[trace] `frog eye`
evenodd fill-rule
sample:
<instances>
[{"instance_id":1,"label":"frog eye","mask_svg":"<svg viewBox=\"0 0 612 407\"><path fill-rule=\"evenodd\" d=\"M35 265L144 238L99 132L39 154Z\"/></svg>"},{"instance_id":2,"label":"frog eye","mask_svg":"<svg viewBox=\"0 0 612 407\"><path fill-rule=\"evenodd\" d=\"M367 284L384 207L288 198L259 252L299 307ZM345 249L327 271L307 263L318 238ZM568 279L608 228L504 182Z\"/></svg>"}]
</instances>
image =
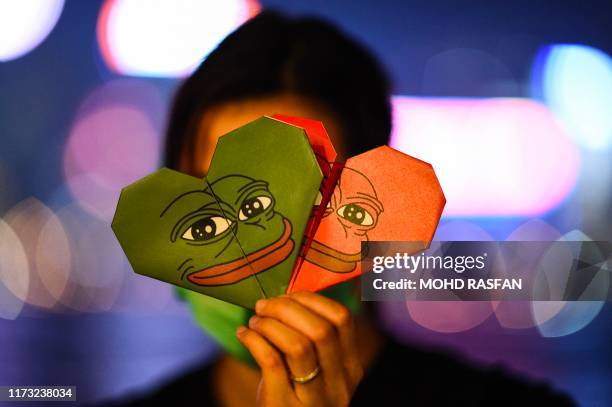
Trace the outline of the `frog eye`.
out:
<instances>
[{"instance_id":1,"label":"frog eye","mask_svg":"<svg viewBox=\"0 0 612 407\"><path fill-rule=\"evenodd\" d=\"M225 232L231 225L231 220L218 216L208 216L197 220L188 227L181 237L186 240L193 241L204 241L209 240Z\"/></svg>"},{"instance_id":2,"label":"frog eye","mask_svg":"<svg viewBox=\"0 0 612 407\"><path fill-rule=\"evenodd\" d=\"M265 196L258 196L252 198L246 199L242 204L240 208L238 216L239 220L243 221L254 217L262 213L271 205L272 201L271 197Z\"/></svg>"},{"instance_id":3,"label":"frog eye","mask_svg":"<svg viewBox=\"0 0 612 407\"><path fill-rule=\"evenodd\" d=\"M374 220L371 214L363 207L353 203L342 206L338 209L337 214L348 221L357 225L365 226L369 226L374 224Z\"/></svg>"}]
</instances>

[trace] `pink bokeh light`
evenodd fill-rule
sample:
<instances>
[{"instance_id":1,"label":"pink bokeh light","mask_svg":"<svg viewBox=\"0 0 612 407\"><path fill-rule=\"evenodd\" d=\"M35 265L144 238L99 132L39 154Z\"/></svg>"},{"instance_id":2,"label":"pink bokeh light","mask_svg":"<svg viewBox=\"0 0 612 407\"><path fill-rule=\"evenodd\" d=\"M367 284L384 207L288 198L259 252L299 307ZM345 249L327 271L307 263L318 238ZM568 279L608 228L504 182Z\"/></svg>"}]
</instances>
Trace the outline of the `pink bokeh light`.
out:
<instances>
[{"instance_id":1,"label":"pink bokeh light","mask_svg":"<svg viewBox=\"0 0 612 407\"><path fill-rule=\"evenodd\" d=\"M537 325L532 314L532 301L514 301L504 302L500 302L495 310L495 315L500 325L506 328L517 329L523 329L530 328ZM561 233L551 225L539 219L532 219L516 227L517 228L505 239L509 241L525 242L540 241L555 241L561 237ZM537 263L538 259L533 259L528 263L529 273L537 273ZM543 316L540 322L547 320ZM522 259L523 268L526 260ZM551 318L555 313L551 313Z\"/></svg>"},{"instance_id":2,"label":"pink bokeh light","mask_svg":"<svg viewBox=\"0 0 612 407\"><path fill-rule=\"evenodd\" d=\"M69 189L81 206L91 213L104 219L111 219L121 189L154 170L158 165L160 145L157 127L152 119L152 115L158 114L160 109L156 107L151 108L151 95L158 95L147 88L131 87L132 93L128 99L122 87L106 85L92 93L83 103L71 130L64 152L64 172Z\"/></svg>"},{"instance_id":3,"label":"pink bokeh light","mask_svg":"<svg viewBox=\"0 0 612 407\"><path fill-rule=\"evenodd\" d=\"M550 111L542 104L526 99L498 98L494 99L426 98L415 98L398 96L393 98L394 124L391 141L393 147L431 163L436 171L447 198L444 216L472 216L476 217L517 216L536 216L547 212L559 205L571 192L575 186L580 164L579 152Z\"/></svg>"},{"instance_id":4,"label":"pink bokeh light","mask_svg":"<svg viewBox=\"0 0 612 407\"><path fill-rule=\"evenodd\" d=\"M453 333L467 331L483 323L493 314L497 302L485 301L407 301L406 307L412 320L421 326L435 332L446 333ZM470 222L457 220L443 223L439 227L433 240L440 241L463 241L467 240L478 241L492 241L493 237L483 229Z\"/></svg>"}]
</instances>

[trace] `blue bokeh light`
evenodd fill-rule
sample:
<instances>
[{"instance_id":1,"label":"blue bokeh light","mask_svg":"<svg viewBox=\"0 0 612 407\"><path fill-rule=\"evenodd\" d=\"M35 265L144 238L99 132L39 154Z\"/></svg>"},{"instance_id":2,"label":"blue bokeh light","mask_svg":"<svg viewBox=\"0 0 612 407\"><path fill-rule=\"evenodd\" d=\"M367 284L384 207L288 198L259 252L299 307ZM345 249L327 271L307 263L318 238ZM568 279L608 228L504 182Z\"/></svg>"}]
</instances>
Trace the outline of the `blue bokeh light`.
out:
<instances>
[{"instance_id":1,"label":"blue bokeh light","mask_svg":"<svg viewBox=\"0 0 612 407\"><path fill-rule=\"evenodd\" d=\"M607 148L612 142L612 60L609 55L597 49L582 45L551 45L540 50L532 67L531 89L533 96L543 100L557 116L576 142L587 149L598 150Z\"/></svg>"}]
</instances>

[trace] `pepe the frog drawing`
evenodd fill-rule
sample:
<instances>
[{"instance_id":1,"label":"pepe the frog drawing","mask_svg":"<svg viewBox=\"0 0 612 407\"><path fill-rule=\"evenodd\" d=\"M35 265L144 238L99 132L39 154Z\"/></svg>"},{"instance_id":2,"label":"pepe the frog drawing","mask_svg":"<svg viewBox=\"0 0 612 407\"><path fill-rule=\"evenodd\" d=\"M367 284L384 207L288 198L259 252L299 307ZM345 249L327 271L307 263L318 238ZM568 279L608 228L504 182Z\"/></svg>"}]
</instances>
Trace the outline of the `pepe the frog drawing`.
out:
<instances>
[{"instance_id":1,"label":"pepe the frog drawing","mask_svg":"<svg viewBox=\"0 0 612 407\"><path fill-rule=\"evenodd\" d=\"M257 299L284 294L287 290L308 220L323 176L304 130L268 117L262 117L219 137L206 177L199 177L163 168L123 188L111 226L135 272L247 308L253 308Z\"/></svg>"},{"instance_id":2,"label":"pepe the frog drawing","mask_svg":"<svg viewBox=\"0 0 612 407\"><path fill-rule=\"evenodd\" d=\"M357 263L362 260L361 241L368 241L368 232L376 227L378 220L384 209L370 180L362 173L346 166L343 170L332 196L327 206L305 257L307 261L332 272L339 273L348 273L355 270Z\"/></svg>"},{"instance_id":3,"label":"pepe the frog drawing","mask_svg":"<svg viewBox=\"0 0 612 407\"><path fill-rule=\"evenodd\" d=\"M287 259L296 245L291 238L292 230L291 222L280 213L275 211L275 199L269 190L267 182L240 175L228 175L216 181L204 190L196 190L183 193L171 201L160 214L160 218L168 218L174 225L169 232L169 244L182 246L181 255L177 259L177 271L182 279L199 286L219 286L236 283L248 277L265 271ZM182 201L197 200L204 204L193 211L185 206ZM243 242L239 255L230 248L232 243Z\"/></svg>"},{"instance_id":4,"label":"pepe the frog drawing","mask_svg":"<svg viewBox=\"0 0 612 407\"><path fill-rule=\"evenodd\" d=\"M367 242L382 241L397 241L412 242L416 251L427 247L434 234L445 203L444 195L431 165L387 146L380 146L359 155L349 158L342 169L329 200L323 200L324 213L310 243L305 245L303 261L299 263L287 292L306 290L317 291L356 277L369 269L362 269L362 261L367 259Z\"/></svg>"},{"instance_id":5,"label":"pepe the frog drawing","mask_svg":"<svg viewBox=\"0 0 612 407\"><path fill-rule=\"evenodd\" d=\"M212 182L164 168L127 187L122 193L113 223L113 228L135 271L185 288L250 307L257 299L270 295L278 295L276 285L262 285L258 277L269 272L277 276L284 275L286 267L290 272L298 246L292 221L278 210L277 201L267 181L237 174L224 176ZM284 291L283 280L279 280L278 289Z\"/></svg>"}]
</instances>

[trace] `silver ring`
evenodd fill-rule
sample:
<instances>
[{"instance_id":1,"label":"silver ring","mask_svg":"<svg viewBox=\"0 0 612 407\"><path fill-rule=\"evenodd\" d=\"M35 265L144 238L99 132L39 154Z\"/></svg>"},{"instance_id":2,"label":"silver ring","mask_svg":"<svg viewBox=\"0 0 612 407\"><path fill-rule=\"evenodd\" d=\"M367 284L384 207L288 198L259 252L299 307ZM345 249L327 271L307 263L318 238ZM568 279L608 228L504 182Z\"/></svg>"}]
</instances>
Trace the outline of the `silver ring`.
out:
<instances>
[{"instance_id":1,"label":"silver ring","mask_svg":"<svg viewBox=\"0 0 612 407\"><path fill-rule=\"evenodd\" d=\"M304 376L299 377L293 376L291 378L294 382L302 384L309 382L316 378L320 372L320 367L316 365L316 368L311 372Z\"/></svg>"}]
</instances>

